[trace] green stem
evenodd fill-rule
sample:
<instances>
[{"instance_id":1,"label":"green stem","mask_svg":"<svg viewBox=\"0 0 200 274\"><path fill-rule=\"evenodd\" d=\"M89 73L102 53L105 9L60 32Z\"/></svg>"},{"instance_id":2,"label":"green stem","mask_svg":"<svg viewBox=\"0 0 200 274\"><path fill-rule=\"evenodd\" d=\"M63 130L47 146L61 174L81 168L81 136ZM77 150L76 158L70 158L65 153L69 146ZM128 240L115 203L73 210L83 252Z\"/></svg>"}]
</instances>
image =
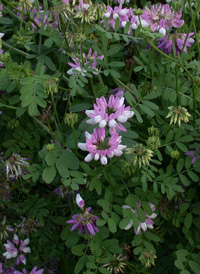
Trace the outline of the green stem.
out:
<instances>
[{"instance_id":1,"label":"green stem","mask_svg":"<svg viewBox=\"0 0 200 274\"><path fill-rule=\"evenodd\" d=\"M76 148L75 150L76 154L77 156L78 154L78 141L75 129L74 130L74 126L72 126L73 134L75 142Z\"/></svg>"},{"instance_id":2,"label":"green stem","mask_svg":"<svg viewBox=\"0 0 200 274\"><path fill-rule=\"evenodd\" d=\"M153 48L151 52L150 59L148 66L148 69L146 74L144 83L143 88L143 90L145 90L147 82L147 79L149 74L152 61L153 57L154 55L155 57L155 48Z\"/></svg>"},{"instance_id":3,"label":"green stem","mask_svg":"<svg viewBox=\"0 0 200 274\"><path fill-rule=\"evenodd\" d=\"M12 106L11 106L4 104L0 103L0 107L5 107L10 109L17 110L19 108Z\"/></svg>"},{"instance_id":4,"label":"green stem","mask_svg":"<svg viewBox=\"0 0 200 274\"><path fill-rule=\"evenodd\" d=\"M27 57L29 54L22 51L8 44L4 41L2 41L2 45L10 50L12 49L13 50L19 54L25 57Z\"/></svg>"},{"instance_id":5,"label":"green stem","mask_svg":"<svg viewBox=\"0 0 200 274\"><path fill-rule=\"evenodd\" d=\"M190 14L192 21L191 23L193 26L195 34L195 39L197 44L198 52L198 56L197 61L200 57L200 47L199 42L198 35L196 27L194 20L196 20L193 18L195 18L193 14L191 3L191 0L188 0L189 4ZM197 8L197 11L200 6L200 1L199 4Z\"/></svg>"},{"instance_id":6,"label":"green stem","mask_svg":"<svg viewBox=\"0 0 200 274\"><path fill-rule=\"evenodd\" d=\"M63 141L64 139L63 133L62 129L58 115L57 110L54 99L53 94L52 92L51 94L51 100L53 105L54 111L56 118L56 119L58 123L59 129L63 137Z\"/></svg>"},{"instance_id":7,"label":"green stem","mask_svg":"<svg viewBox=\"0 0 200 274\"><path fill-rule=\"evenodd\" d=\"M176 64L175 68L176 78L176 91L177 99L176 97L177 101L177 109L179 105L179 95L178 82L178 67Z\"/></svg>"}]
</instances>

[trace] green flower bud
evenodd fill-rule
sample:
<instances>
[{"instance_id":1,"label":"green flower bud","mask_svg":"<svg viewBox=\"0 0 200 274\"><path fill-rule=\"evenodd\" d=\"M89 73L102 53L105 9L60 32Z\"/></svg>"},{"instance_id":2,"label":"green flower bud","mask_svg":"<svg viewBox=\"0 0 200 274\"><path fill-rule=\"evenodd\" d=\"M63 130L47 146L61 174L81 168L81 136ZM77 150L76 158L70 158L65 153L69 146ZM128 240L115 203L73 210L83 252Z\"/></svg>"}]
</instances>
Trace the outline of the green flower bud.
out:
<instances>
[{"instance_id":1,"label":"green flower bud","mask_svg":"<svg viewBox=\"0 0 200 274\"><path fill-rule=\"evenodd\" d=\"M170 124L176 124L178 121L179 128L181 125L181 121L184 121L185 123L189 122L189 121L188 117L192 117L191 116L188 112L186 108L179 106L177 107L179 108L173 107L175 106L171 106L167 108L169 109L169 111L168 115L165 117L167 118L171 117Z\"/></svg>"},{"instance_id":2,"label":"green flower bud","mask_svg":"<svg viewBox=\"0 0 200 274\"><path fill-rule=\"evenodd\" d=\"M152 149L156 149L161 145L159 137L155 136L150 136L152 137L149 137L147 141L147 145Z\"/></svg>"},{"instance_id":3,"label":"green flower bud","mask_svg":"<svg viewBox=\"0 0 200 274\"><path fill-rule=\"evenodd\" d=\"M13 129L18 127L19 125L19 121L15 119L8 121L7 126L8 124L8 128Z\"/></svg>"},{"instance_id":4,"label":"green flower bud","mask_svg":"<svg viewBox=\"0 0 200 274\"><path fill-rule=\"evenodd\" d=\"M155 265L155 262L154 262L157 257L154 253L154 251L150 250L152 251L146 251L142 252L141 257L140 255L139 259L141 262L141 263L147 267L151 267L151 265Z\"/></svg>"},{"instance_id":5,"label":"green flower bud","mask_svg":"<svg viewBox=\"0 0 200 274\"><path fill-rule=\"evenodd\" d=\"M44 83L45 90L47 94L53 93L57 93L57 83L58 79L56 78L51 78L53 79L46 80Z\"/></svg>"},{"instance_id":6,"label":"green flower bud","mask_svg":"<svg viewBox=\"0 0 200 274\"><path fill-rule=\"evenodd\" d=\"M135 15L142 15L143 14L143 10L139 9L135 9L134 12Z\"/></svg>"},{"instance_id":7,"label":"green flower bud","mask_svg":"<svg viewBox=\"0 0 200 274\"><path fill-rule=\"evenodd\" d=\"M74 126L78 121L78 114L74 113L66 113L64 119L64 123L70 125L68 126L74 127Z\"/></svg>"},{"instance_id":8,"label":"green flower bud","mask_svg":"<svg viewBox=\"0 0 200 274\"><path fill-rule=\"evenodd\" d=\"M55 149L55 145L53 144L47 144L46 146L46 150L49 151L49 152L54 150Z\"/></svg>"},{"instance_id":9,"label":"green flower bud","mask_svg":"<svg viewBox=\"0 0 200 274\"><path fill-rule=\"evenodd\" d=\"M137 144L132 147L134 148L130 148L126 149L126 153L129 154L133 154L133 159L132 157L133 164L134 166L138 166L140 169L143 164L144 166L149 165L149 161L150 163L152 156L153 158L153 151L145 147L141 144Z\"/></svg>"},{"instance_id":10,"label":"green flower bud","mask_svg":"<svg viewBox=\"0 0 200 274\"><path fill-rule=\"evenodd\" d=\"M158 136L159 135L159 131L157 127L156 129L153 125L152 127L148 128L148 132L150 136L151 135Z\"/></svg>"},{"instance_id":11,"label":"green flower bud","mask_svg":"<svg viewBox=\"0 0 200 274\"><path fill-rule=\"evenodd\" d=\"M171 157L174 159L178 159L180 156L180 152L177 150L172 150L171 153Z\"/></svg>"}]
</instances>

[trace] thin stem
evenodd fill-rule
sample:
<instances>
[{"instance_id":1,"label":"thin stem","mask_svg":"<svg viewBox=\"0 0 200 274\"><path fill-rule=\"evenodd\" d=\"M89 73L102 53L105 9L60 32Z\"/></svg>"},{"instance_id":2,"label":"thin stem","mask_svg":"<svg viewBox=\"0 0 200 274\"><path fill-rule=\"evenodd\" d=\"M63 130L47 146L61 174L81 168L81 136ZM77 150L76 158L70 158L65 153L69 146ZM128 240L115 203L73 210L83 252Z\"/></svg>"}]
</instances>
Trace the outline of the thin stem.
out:
<instances>
[{"instance_id":1,"label":"thin stem","mask_svg":"<svg viewBox=\"0 0 200 274\"><path fill-rule=\"evenodd\" d=\"M75 152L77 156L78 154L78 141L75 129L74 130L74 126L72 126L73 134L75 142L76 147Z\"/></svg>"},{"instance_id":2,"label":"thin stem","mask_svg":"<svg viewBox=\"0 0 200 274\"><path fill-rule=\"evenodd\" d=\"M146 88L147 80L149 74L152 61L153 57L154 55L155 57L155 48L153 48L151 52L149 64L148 65L148 69L146 74L144 83L143 90Z\"/></svg>"},{"instance_id":3,"label":"thin stem","mask_svg":"<svg viewBox=\"0 0 200 274\"><path fill-rule=\"evenodd\" d=\"M193 26L195 34L195 39L197 44L198 52L198 56L197 61L200 57L200 48L198 34L196 28L195 22L194 21L194 17L191 4L191 0L188 0L189 4L190 14L192 21L191 23ZM200 2L197 8L197 10L200 6Z\"/></svg>"},{"instance_id":4,"label":"thin stem","mask_svg":"<svg viewBox=\"0 0 200 274\"><path fill-rule=\"evenodd\" d=\"M4 104L0 103L0 107L5 107L10 109L17 110L19 108L12 106L11 106Z\"/></svg>"},{"instance_id":5,"label":"thin stem","mask_svg":"<svg viewBox=\"0 0 200 274\"><path fill-rule=\"evenodd\" d=\"M177 108L179 105L179 95L178 82L178 67L176 64L175 68L176 78L176 91L177 99L176 97L177 103Z\"/></svg>"},{"instance_id":6,"label":"thin stem","mask_svg":"<svg viewBox=\"0 0 200 274\"><path fill-rule=\"evenodd\" d=\"M62 129L58 115L57 110L54 99L53 94L52 92L51 94L51 99L53 106L56 118L56 119L58 123L59 129L62 135L63 135L63 133ZM63 139L64 141L64 138Z\"/></svg>"},{"instance_id":7,"label":"thin stem","mask_svg":"<svg viewBox=\"0 0 200 274\"><path fill-rule=\"evenodd\" d=\"M11 50L11 49L18 53L19 54L23 56L27 57L29 54L22 51L8 44L4 41L2 41L2 45L7 48Z\"/></svg>"}]
</instances>

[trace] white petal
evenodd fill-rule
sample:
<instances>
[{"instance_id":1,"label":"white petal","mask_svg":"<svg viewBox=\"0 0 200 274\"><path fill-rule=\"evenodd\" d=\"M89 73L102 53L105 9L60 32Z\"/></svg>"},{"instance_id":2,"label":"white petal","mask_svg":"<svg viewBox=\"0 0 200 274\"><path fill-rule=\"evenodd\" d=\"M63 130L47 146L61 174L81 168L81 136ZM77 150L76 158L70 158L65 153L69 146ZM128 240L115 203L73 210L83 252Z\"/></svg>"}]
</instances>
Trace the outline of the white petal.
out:
<instances>
[{"instance_id":1,"label":"white petal","mask_svg":"<svg viewBox=\"0 0 200 274\"><path fill-rule=\"evenodd\" d=\"M164 28L160 28L159 31L159 33L163 34L164 37L166 34L166 30Z\"/></svg>"},{"instance_id":2,"label":"white petal","mask_svg":"<svg viewBox=\"0 0 200 274\"><path fill-rule=\"evenodd\" d=\"M145 231L147 230L147 226L146 222L142 222L144 223L141 223L141 227L143 230L144 231Z\"/></svg>"},{"instance_id":3,"label":"white petal","mask_svg":"<svg viewBox=\"0 0 200 274\"><path fill-rule=\"evenodd\" d=\"M101 128L104 128L105 127L107 123L106 120L102 120L99 124L100 129Z\"/></svg>"},{"instance_id":4,"label":"white petal","mask_svg":"<svg viewBox=\"0 0 200 274\"><path fill-rule=\"evenodd\" d=\"M158 214L154 213L150 216L148 217L152 219L153 219L157 217L157 215Z\"/></svg>"},{"instance_id":5,"label":"white petal","mask_svg":"<svg viewBox=\"0 0 200 274\"><path fill-rule=\"evenodd\" d=\"M23 247L23 252L26 253L31 253L31 251L29 247L25 247L24 249Z\"/></svg>"},{"instance_id":6,"label":"white petal","mask_svg":"<svg viewBox=\"0 0 200 274\"><path fill-rule=\"evenodd\" d=\"M90 140L92 139L92 135L86 131L85 133L85 137Z\"/></svg>"},{"instance_id":7,"label":"white petal","mask_svg":"<svg viewBox=\"0 0 200 274\"><path fill-rule=\"evenodd\" d=\"M118 149L114 149L114 155L119 157L120 156L124 153L122 151Z\"/></svg>"},{"instance_id":8,"label":"white petal","mask_svg":"<svg viewBox=\"0 0 200 274\"><path fill-rule=\"evenodd\" d=\"M89 118L90 116L90 114L95 114L95 111L93 110L86 110L85 113Z\"/></svg>"},{"instance_id":9,"label":"white petal","mask_svg":"<svg viewBox=\"0 0 200 274\"><path fill-rule=\"evenodd\" d=\"M90 119L85 122L92 125L95 125L96 124L93 118Z\"/></svg>"},{"instance_id":10,"label":"white petal","mask_svg":"<svg viewBox=\"0 0 200 274\"><path fill-rule=\"evenodd\" d=\"M133 225L133 221L131 220L129 224L123 229L127 230L130 229Z\"/></svg>"},{"instance_id":11,"label":"white petal","mask_svg":"<svg viewBox=\"0 0 200 274\"><path fill-rule=\"evenodd\" d=\"M123 9L118 13L123 16L127 14L129 11L130 10L124 9Z\"/></svg>"},{"instance_id":12,"label":"white petal","mask_svg":"<svg viewBox=\"0 0 200 274\"><path fill-rule=\"evenodd\" d=\"M121 24L122 27L124 28L126 26L127 22L128 21L123 21Z\"/></svg>"},{"instance_id":13,"label":"white petal","mask_svg":"<svg viewBox=\"0 0 200 274\"><path fill-rule=\"evenodd\" d=\"M100 160L102 165L106 165L107 163L107 157L106 156L102 156Z\"/></svg>"},{"instance_id":14,"label":"white petal","mask_svg":"<svg viewBox=\"0 0 200 274\"><path fill-rule=\"evenodd\" d=\"M97 153L96 153L94 157L95 162L96 161L99 160L100 155Z\"/></svg>"},{"instance_id":15,"label":"white petal","mask_svg":"<svg viewBox=\"0 0 200 274\"><path fill-rule=\"evenodd\" d=\"M93 160L94 157L90 152L85 158L84 160L87 162L89 162Z\"/></svg>"},{"instance_id":16,"label":"white petal","mask_svg":"<svg viewBox=\"0 0 200 274\"><path fill-rule=\"evenodd\" d=\"M145 28L149 26L148 22L144 20L141 20L141 24L143 28Z\"/></svg>"},{"instance_id":17,"label":"white petal","mask_svg":"<svg viewBox=\"0 0 200 274\"><path fill-rule=\"evenodd\" d=\"M119 115L117 118L118 121L122 123L126 122L128 118L127 116L123 115Z\"/></svg>"},{"instance_id":18,"label":"white petal","mask_svg":"<svg viewBox=\"0 0 200 274\"><path fill-rule=\"evenodd\" d=\"M98 115L93 118L95 123L99 123L102 119L101 115Z\"/></svg>"},{"instance_id":19,"label":"white petal","mask_svg":"<svg viewBox=\"0 0 200 274\"><path fill-rule=\"evenodd\" d=\"M2 38L5 34L4 33L0 33L0 38Z\"/></svg>"},{"instance_id":20,"label":"white petal","mask_svg":"<svg viewBox=\"0 0 200 274\"><path fill-rule=\"evenodd\" d=\"M113 16L113 17L115 21L118 17L119 19L119 16L116 12Z\"/></svg>"},{"instance_id":21,"label":"white petal","mask_svg":"<svg viewBox=\"0 0 200 274\"><path fill-rule=\"evenodd\" d=\"M113 119L109 121L109 127L114 128L117 126L117 122Z\"/></svg>"},{"instance_id":22,"label":"white petal","mask_svg":"<svg viewBox=\"0 0 200 274\"><path fill-rule=\"evenodd\" d=\"M105 12L107 13L103 13L103 16L107 18L109 18L111 14L109 13L111 12Z\"/></svg>"},{"instance_id":23,"label":"white petal","mask_svg":"<svg viewBox=\"0 0 200 274\"><path fill-rule=\"evenodd\" d=\"M86 143L78 143L78 147L82 150L84 151L88 151L87 146L86 148Z\"/></svg>"},{"instance_id":24,"label":"white petal","mask_svg":"<svg viewBox=\"0 0 200 274\"><path fill-rule=\"evenodd\" d=\"M24 244L27 245L30 243L30 239L28 238L24 240Z\"/></svg>"}]
</instances>

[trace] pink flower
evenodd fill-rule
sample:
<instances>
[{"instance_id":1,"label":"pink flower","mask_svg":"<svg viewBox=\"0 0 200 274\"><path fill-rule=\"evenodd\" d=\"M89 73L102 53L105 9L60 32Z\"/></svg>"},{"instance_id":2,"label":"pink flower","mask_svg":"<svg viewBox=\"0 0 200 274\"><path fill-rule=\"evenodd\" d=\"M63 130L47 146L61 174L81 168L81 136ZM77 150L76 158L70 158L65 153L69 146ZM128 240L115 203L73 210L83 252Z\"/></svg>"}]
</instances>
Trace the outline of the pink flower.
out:
<instances>
[{"instance_id":1,"label":"pink flower","mask_svg":"<svg viewBox=\"0 0 200 274\"><path fill-rule=\"evenodd\" d=\"M154 222L151 220L157 217L157 214L155 213L150 214L152 215L148 215L146 212L145 214L146 218L145 222L141 222L139 219L139 226L136 228L134 228L135 233L139 235L140 235L142 230L145 232L148 228L151 229L153 229ZM137 211L132 208L131 207L127 205L123 205L122 208L124 209L128 208L137 215ZM123 229L128 230L133 226L133 221L131 220L129 224ZM155 211L156 208L155 207L152 203L149 202L150 208L151 206L152 211ZM136 206L141 207L141 203L140 203Z\"/></svg>"},{"instance_id":2,"label":"pink flower","mask_svg":"<svg viewBox=\"0 0 200 274\"><path fill-rule=\"evenodd\" d=\"M115 156L119 157L124 153L121 151L127 147L123 145L120 145L122 136L119 136L117 132L112 132L110 137L107 142L105 134L105 129L103 128L96 128L93 133L92 135L87 132L85 133L86 139L86 143L78 143L78 147L82 150L84 151L88 151L90 153L85 157L85 161L88 162L92 161L93 159L96 161L100 159L102 165L106 165L107 163L107 157L111 158Z\"/></svg>"},{"instance_id":3,"label":"pink flower","mask_svg":"<svg viewBox=\"0 0 200 274\"><path fill-rule=\"evenodd\" d=\"M167 4L156 4L151 6L151 9L146 6L141 18L147 22L151 27L152 32L156 32L157 31L165 35L167 30L168 30L172 27L178 28L182 26L184 24L184 20L180 20L182 14L181 9L178 14L171 10L170 6Z\"/></svg>"},{"instance_id":4,"label":"pink flower","mask_svg":"<svg viewBox=\"0 0 200 274\"><path fill-rule=\"evenodd\" d=\"M159 44L158 47L160 49L165 53L168 54L172 53L173 49L172 45L174 45L176 50L176 53L181 53L183 49L183 52L187 52L187 48L192 46L192 44L196 41L190 37L194 35L193 31L192 33L189 33L186 43L185 42L187 35L187 34L178 33L170 34L162 38L158 39ZM184 46L184 50L183 47ZM185 44L185 47L184 45Z\"/></svg>"},{"instance_id":5,"label":"pink flower","mask_svg":"<svg viewBox=\"0 0 200 274\"><path fill-rule=\"evenodd\" d=\"M82 209L84 208L85 204L85 203L81 196L79 195L81 194L77 194L76 197L76 202L78 206Z\"/></svg>"},{"instance_id":6,"label":"pink flower","mask_svg":"<svg viewBox=\"0 0 200 274\"><path fill-rule=\"evenodd\" d=\"M6 249L6 252L2 255L7 258L5 259L15 258L17 257L16 265L17 263L17 265L21 263L26 264L26 258L24 255L24 253L31 253L31 251L29 247L26 246L30 243L29 239L25 239L23 242L23 240L19 240L19 238L15 233L14 236L13 242L12 242L8 240L7 241L6 245L5 243L4 245Z\"/></svg>"},{"instance_id":7,"label":"pink flower","mask_svg":"<svg viewBox=\"0 0 200 274\"><path fill-rule=\"evenodd\" d=\"M72 68L67 71L67 74L71 75L76 74L78 73L73 70L78 70L81 74L81 75L85 76L86 68L87 64L91 61L93 61L89 67L89 68L93 68L96 70L92 72L92 73L96 75L98 74L97 64L96 59L103 60L104 56L104 55L97 56L97 52L95 50L93 54L92 51L92 49L90 48L88 53L87 56L83 53L82 56L82 58L79 58L75 56L72 58L74 62L75 63L70 62L68 63L71 67Z\"/></svg>"},{"instance_id":8,"label":"pink flower","mask_svg":"<svg viewBox=\"0 0 200 274\"><path fill-rule=\"evenodd\" d=\"M114 9L110 6L108 4L107 9L107 13L106 11L103 15L104 17L109 19L108 23L109 23L110 28L114 30L115 28L115 21L118 17L120 21L120 27L122 27L122 22L125 22L129 21L130 13L130 9L126 8L122 8L122 3L118 6L119 7L115 6ZM106 21L102 20L101 23L103 23Z\"/></svg>"},{"instance_id":9,"label":"pink flower","mask_svg":"<svg viewBox=\"0 0 200 274\"><path fill-rule=\"evenodd\" d=\"M93 125L98 123L100 128L104 128L107 124L108 123L111 130L113 129L121 131L126 131L126 129L119 123L123 123L125 122L134 115L134 111L130 111L130 106L126 107L125 108L124 101L124 97L122 97L111 95L109 99L107 104L105 97L97 98L96 100L96 104L94 104L94 109L92 110L86 110L86 114L90 119L86 122Z\"/></svg>"},{"instance_id":10,"label":"pink flower","mask_svg":"<svg viewBox=\"0 0 200 274\"><path fill-rule=\"evenodd\" d=\"M29 274L42 274L44 271L44 269L37 270L37 266L35 266L31 271ZM22 271L24 272L20 272L15 270L14 273L15 274L28 274L27 270L26 270L24 267Z\"/></svg>"},{"instance_id":11,"label":"pink flower","mask_svg":"<svg viewBox=\"0 0 200 274\"><path fill-rule=\"evenodd\" d=\"M98 218L97 216L93 215L90 213L91 209L91 207L89 207L81 214L77 214L72 216L72 219L66 222L66 223L70 224L74 224L73 225L70 230L72 231L76 229L80 230L78 232L80 235L84 229L87 235L93 234L91 235L95 235L99 230L96 226L96 222Z\"/></svg>"}]
</instances>

